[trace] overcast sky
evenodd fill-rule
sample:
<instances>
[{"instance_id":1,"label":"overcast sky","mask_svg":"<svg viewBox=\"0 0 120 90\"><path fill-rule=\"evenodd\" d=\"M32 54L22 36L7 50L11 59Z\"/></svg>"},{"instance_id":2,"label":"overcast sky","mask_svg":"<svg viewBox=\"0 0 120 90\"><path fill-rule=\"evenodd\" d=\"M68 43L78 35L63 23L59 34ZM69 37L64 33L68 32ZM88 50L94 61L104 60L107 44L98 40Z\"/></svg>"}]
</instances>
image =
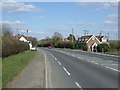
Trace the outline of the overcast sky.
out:
<instances>
[{"instance_id":1,"label":"overcast sky","mask_svg":"<svg viewBox=\"0 0 120 90\"><path fill-rule=\"evenodd\" d=\"M67 38L70 33L72 32L72 27L74 31L74 35L77 37L84 35L84 31L82 30L88 30L90 35L93 34L98 36L101 31L103 34L104 35L110 35L110 39L115 39L115 34L119 33L118 32L118 3L112 2L67 2L18 2L3 2L5 3L1 3L0 6L2 5L2 18L0 21L0 23L9 24L13 29L14 33L16 33L17 28L20 34L22 34L26 35L26 31L28 28L29 32L29 36L32 36L38 38L38 40L42 39L48 36L50 37L52 36L54 32L59 32L64 36L62 37Z\"/></svg>"}]
</instances>

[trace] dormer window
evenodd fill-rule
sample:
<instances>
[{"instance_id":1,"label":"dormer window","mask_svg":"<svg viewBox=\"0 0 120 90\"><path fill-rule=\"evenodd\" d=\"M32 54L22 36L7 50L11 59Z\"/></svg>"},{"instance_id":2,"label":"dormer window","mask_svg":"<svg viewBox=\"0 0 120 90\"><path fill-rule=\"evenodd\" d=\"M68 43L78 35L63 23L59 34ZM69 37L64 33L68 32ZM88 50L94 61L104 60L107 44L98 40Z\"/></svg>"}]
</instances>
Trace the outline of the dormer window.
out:
<instances>
[{"instance_id":1,"label":"dormer window","mask_svg":"<svg viewBox=\"0 0 120 90\"><path fill-rule=\"evenodd\" d=\"M107 42L107 38L105 37L103 37L102 40L102 42Z\"/></svg>"}]
</instances>

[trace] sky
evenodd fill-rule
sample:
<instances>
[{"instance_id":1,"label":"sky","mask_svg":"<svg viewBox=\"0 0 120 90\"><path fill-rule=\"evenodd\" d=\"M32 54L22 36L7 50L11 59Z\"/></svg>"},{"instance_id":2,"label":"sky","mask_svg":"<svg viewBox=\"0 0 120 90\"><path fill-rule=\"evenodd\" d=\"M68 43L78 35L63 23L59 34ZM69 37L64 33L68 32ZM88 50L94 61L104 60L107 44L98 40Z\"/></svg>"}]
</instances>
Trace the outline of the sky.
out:
<instances>
[{"instance_id":1,"label":"sky","mask_svg":"<svg viewBox=\"0 0 120 90\"><path fill-rule=\"evenodd\" d=\"M1 9L2 14L2 18L0 19L0 23L5 24L6 24L12 27L14 35L15 34L17 34L17 29L19 34L23 34L26 35L26 31L28 28L29 32L29 36L35 37L39 40L43 39L47 37L51 37L52 36L54 32L58 32L62 34L63 36L63 38L67 38L72 32L72 28L73 29L73 33L75 36L77 38L84 35L84 30L87 30L89 35L99 35L100 32L102 32L102 34L108 36L108 32L109 34L109 38L113 40L117 39L118 29L118 3L116 2L4 2L0 4L1 7L2 5L2 11Z\"/></svg>"}]
</instances>

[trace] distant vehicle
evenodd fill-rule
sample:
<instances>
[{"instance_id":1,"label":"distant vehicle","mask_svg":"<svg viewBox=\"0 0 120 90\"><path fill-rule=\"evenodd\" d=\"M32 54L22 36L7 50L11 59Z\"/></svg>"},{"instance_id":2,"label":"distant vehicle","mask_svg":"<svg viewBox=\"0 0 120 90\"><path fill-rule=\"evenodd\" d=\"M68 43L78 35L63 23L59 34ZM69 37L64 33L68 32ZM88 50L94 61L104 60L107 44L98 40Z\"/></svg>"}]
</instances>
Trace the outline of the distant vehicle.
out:
<instances>
[{"instance_id":1,"label":"distant vehicle","mask_svg":"<svg viewBox=\"0 0 120 90\"><path fill-rule=\"evenodd\" d=\"M32 51L36 51L38 49L36 47L32 47L31 49Z\"/></svg>"},{"instance_id":2,"label":"distant vehicle","mask_svg":"<svg viewBox=\"0 0 120 90\"><path fill-rule=\"evenodd\" d=\"M48 46L49 49L54 48L52 46Z\"/></svg>"}]
</instances>

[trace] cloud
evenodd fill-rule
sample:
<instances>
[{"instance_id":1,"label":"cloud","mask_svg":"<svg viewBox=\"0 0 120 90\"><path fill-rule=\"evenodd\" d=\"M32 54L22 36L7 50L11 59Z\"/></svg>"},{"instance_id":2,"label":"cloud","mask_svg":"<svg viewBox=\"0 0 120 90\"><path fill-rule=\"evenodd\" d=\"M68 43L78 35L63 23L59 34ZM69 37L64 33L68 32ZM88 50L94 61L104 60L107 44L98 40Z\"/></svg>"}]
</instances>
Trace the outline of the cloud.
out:
<instances>
[{"instance_id":1,"label":"cloud","mask_svg":"<svg viewBox=\"0 0 120 90\"><path fill-rule=\"evenodd\" d=\"M91 22L76 22L72 23L67 24L69 25L95 25L95 23Z\"/></svg>"},{"instance_id":2,"label":"cloud","mask_svg":"<svg viewBox=\"0 0 120 90\"><path fill-rule=\"evenodd\" d=\"M77 7L81 7L90 8L90 11L98 11L112 9L110 10L115 9L113 10L118 9L118 2L79 2L74 5ZM96 7L93 7L94 6ZM91 10L91 8L92 8L92 9Z\"/></svg>"},{"instance_id":3,"label":"cloud","mask_svg":"<svg viewBox=\"0 0 120 90\"><path fill-rule=\"evenodd\" d=\"M88 0L90 1L86 0L78 0L81 2L119 2L119 0Z\"/></svg>"},{"instance_id":4,"label":"cloud","mask_svg":"<svg viewBox=\"0 0 120 90\"><path fill-rule=\"evenodd\" d=\"M111 20L107 20L103 22L106 24L115 24L115 22Z\"/></svg>"},{"instance_id":5,"label":"cloud","mask_svg":"<svg viewBox=\"0 0 120 90\"><path fill-rule=\"evenodd\" d=\"M11 22L13 21L0 21L0 24L4 24L15 25L19 25L17 24L21 25L19 24L24 24L24 22L17 20L15 21Z\"/></svg>"},{"instance_id":6,"label":"cloud","mask_svg":"<svg viewBox=\"0 0 120 90\"><path fill-rule=\"evenodd\" d=\"M43 32L34 32L36 31L29 30L28 33L37 34L46 34ZM28 31L24 30L19 30L19 32L26 33Z\"/></svg>"},{"instance_id":7,"label":"cloud","mask_svg":"<svg viewBox=\"0 0 120 90\"><path fill-rule=\"evenodd\" d=\"M118 2L120 0L17 0L16 1L21 2L44 2L42 1L47 2ZM14 1L16 0L4 0L5 1L10 1L8 2L13 1Z\"/></svg>"},{"instance_id":8,"label":"cloud","mask_svg":"<svg viewBox=\"0 0 120 90\"><path fill-rule=\"evenodd\" d=\"M14 13L19 12L31 12L37 10L37 7L33 5L29 4L20 3L16 2L2 2L4 3L0 3L0 7L2 7L2 12Z\"/></svg>"},{"instance_id":9,"label":"cloud","mask_svg":"<svg viewBox=\"0 0 120 90\"><path fill-rule=\"evenodd\" d=\"M52 26L54 27L49 27L48 30L58 31L62 31L71 30L69 29L65 26Z\"/></svg>"},{"instance_id":10,"label":"cloud","mask_svg":"<svg viewBox=\"0 0 120 90\"><path fill-rule=\"evenodd\" d=\"M107 20L104 20L103 23L109 25L118 25L118 15L116 14L110 14L107 16Z\"/></svg>"}]
</instances>

